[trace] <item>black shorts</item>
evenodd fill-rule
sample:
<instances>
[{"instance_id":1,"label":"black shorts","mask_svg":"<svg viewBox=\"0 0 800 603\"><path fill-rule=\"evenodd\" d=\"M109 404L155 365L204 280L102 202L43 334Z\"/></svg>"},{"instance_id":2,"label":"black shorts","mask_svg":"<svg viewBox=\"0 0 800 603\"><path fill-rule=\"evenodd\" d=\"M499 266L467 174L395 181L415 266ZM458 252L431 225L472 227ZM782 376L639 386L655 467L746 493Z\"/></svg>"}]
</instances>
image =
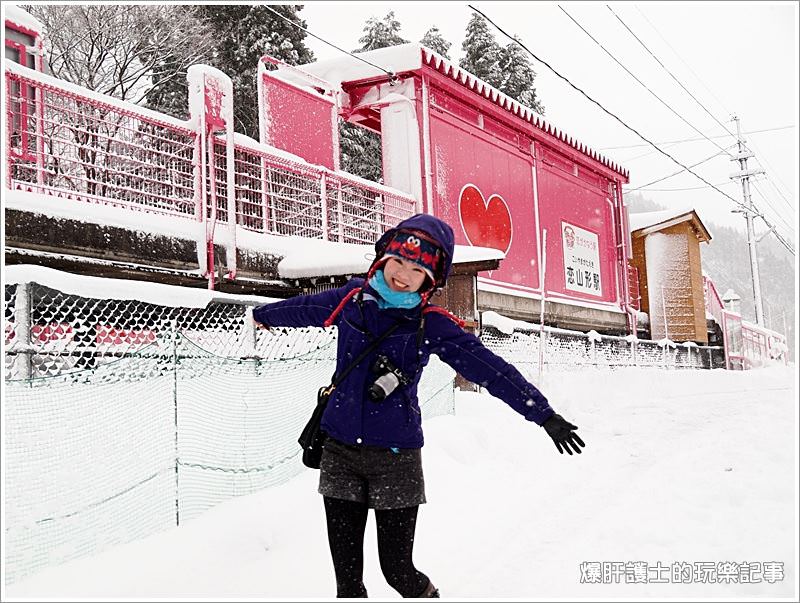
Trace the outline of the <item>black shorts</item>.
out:
<instances>
[{"instance_id":1,"label":"black shorts","mask_svg":"<svg viewBox=\"0 0 800 603\"><path fill-rule=\"evenodd\" d=\"M421 449L398 449L397 453L387 448L348 445L329 437L325 443L320 469L319 493L328 497L365 503L368 507L381 510L411 507L425 503L424 481L421 460Z\"/></svg>"}]
</instances>

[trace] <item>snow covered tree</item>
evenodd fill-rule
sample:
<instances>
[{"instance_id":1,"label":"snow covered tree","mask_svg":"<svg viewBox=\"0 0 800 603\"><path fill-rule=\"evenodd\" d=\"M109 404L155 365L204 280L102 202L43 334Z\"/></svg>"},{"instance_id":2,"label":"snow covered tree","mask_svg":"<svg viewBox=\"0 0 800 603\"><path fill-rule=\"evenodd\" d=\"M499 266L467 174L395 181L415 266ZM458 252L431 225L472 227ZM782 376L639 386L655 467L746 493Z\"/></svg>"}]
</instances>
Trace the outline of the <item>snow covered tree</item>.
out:
<instances>
[{"instance_id":1,"label":"snow covered tree","mask_svg":"<svg viewBox=\"0 0 800 603\"><path fill-rule=\"evenodd\" d=\"M463 56L459 63L460 67L468 71L492 86L499 88L503 81L503 76L501 70L501 61L503 57L503 49L496 41L485 19L478 14L474 14L468 23L465 37L462 43Z\"/></svg>"},{"instance_id":2,"label":"snow covered tree","mask_svg":"<svg viewBox=\"0 0 800 603\"><path fill-rule=\"evenodd\" d=\"M358 41L362 45L357 49L353 51L357 53L403 44L409 42L400 36L400 32L401 24L396 19L393 11L390 11L382 20L372 17L367 20L363 30L363 35Z\"/></svg>"},{"instance_id":3,"label":"snow covered tree","mask_svg":"<svg viewBox=\"0 0 800 603\"><path fill-rule=\"evenodd\" d=\"M538 100L534 84L535 73L525 52L518 44L512 42L503 48L500 63L500 70L503 78L499 88L505 94L542 115L544 114L544 108Z\"/></svg>"},{"instance_id":4,"label":"snow covered tree","mask_svg":"<svg viewBox=\"0 0 800 603\"><path fill-rule=\"evenodd\" d=\"M340 125L340 165L342 170L379 183L382 178L382 153L380 136L360 126L342 121ZM363 35L359 40L361 46L353 52L358 53L403 44L409 42L400 35L401 24L396 19L392 10L382 20L372 17L366 21L363 31Z\"/></svg>"},{"instance_id":5,"label":"snow covered tree","mask_svg":"<svg viewBox=\"0 0 800 603\"><path fill-rule=\"evenodd\" d=\"M258 98L256 80L258 62L265 53L294 65L303 64L313 60L313 54L305 45L304 40L307 34L274 14L270 8L304 28L306 23L297 16L303 5L230 5L206 4L182 7L184 11L192 15L213 32L213 53L205 62L221 70L232 79L234 91L234 112L235 130L258 140ZM151 106L174 115L185 116L186 108L186 86L184 69L182 82L157 87L149 97ZM172 56L180 56L180 49L176 49ZM164 60L170 62L171 57Z\"/></svg>"},{"instance_id":6,"label":"snow covered tree","mask_svg":"<svg viewBox=\"0 0 800 603\"><path fill-rule=\"evenodd\" d=\"M31 5L28 11L45 26L51 46L49 64L55 76L89 89L135 103L141 103L152 88L151 77L155 71L163 83L181 80L188 66L206 57L212 42L210 32L188 12L175 5L123 5L119 4L75 5ZM168 63L163 62L163 57L171 55L176 47L184 50Z\"/></svg>"},{"instance_id":7,"label":"snow covered tree","mask_svg":"<svg viewBox=\"0 0 800 603\"><path fill-rule=\"evenodd\" d=\"M464 55L460 62L460 66L524 105L543 115L544 108L537 98L534 84L535 73L525 52L518 44L513 42L504 47L497 43L484 18L476 13L469 21L465 38L462 44Z\"/></svg>"},{"instance_id":8,"label":"snow covered tree","mask_svg":"<svg viewBox=\"0 0 800 603\"><path fill-rule=\"evenodd\" d=\"M446 40L445 40L437 26L433 26L426 32L420 42L424 46L435 52L445 58L450 59L448 52L452 44Z\"/></svg>"}]
</instances>

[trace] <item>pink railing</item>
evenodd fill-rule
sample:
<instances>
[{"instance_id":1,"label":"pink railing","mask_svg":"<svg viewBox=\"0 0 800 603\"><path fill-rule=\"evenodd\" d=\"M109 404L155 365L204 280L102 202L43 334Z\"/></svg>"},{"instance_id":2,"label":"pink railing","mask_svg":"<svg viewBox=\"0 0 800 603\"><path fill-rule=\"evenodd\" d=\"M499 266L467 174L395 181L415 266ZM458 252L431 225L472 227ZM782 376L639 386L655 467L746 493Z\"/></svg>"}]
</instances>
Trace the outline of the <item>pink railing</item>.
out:
<instances>
[{"instance_id":1,"label":"pink railing","mask_svg":"<svg viewBox=\"0 0 800 603\"><path fill-rule=\"evenodd\" d=\"M132 105L128 107L118 101L104 102L101 96L64 84L6 60L7 166L7 188L51 194L83 201L126 207L132 209L183 216L194 216L197 210L195 193L199 174L194 167L195 133L184 124L164 116L164 120L157 120Z\"/></svg>"},{"instance_id":2,"label":"pink railing","mask_svg":"<svg viewBox=\"0 0 800 603\"><path fill-rule=\"evenodd\" d=\"M725 308L720 296L712 280L708 277L704 275L703 278L703 282L706 312L711 315L720 327L722 327L723 323L722 313Z\"/></svg>"},{"instance_id":3,"label":"pink railing","mask_svg":"<svg viewBox=\"0 0 800 603\"><path fill-rule=\"evenodd\" d=\"M204 221L211 217L211 196L207 195L209 207L201 208L203 180L209 188L211 175L204 176L201 171L199 134L186 122L83 89L8 61L5 78L7 125L7 188L55 195L79 201L118 206L137 211L153 212ZM237 225L256 232L327 239L341 242L372 243L390 226L414 213L417 202L405 193L309 163L243 136L235 137L233 167L227 168L225 138L215 138L213 176L216 186L217 222L228 222L227 178L234 177Z\"/></svg>"},{"instance_id":4,"label":"pink railing","mask_svg":"<svg viewBox=\"0 0 800 603\"><path fill-rule=\"evenodd\" d=\"M704 275L703 280L707 313L711 315L722 329L726 359L726 369L743 370L760 367L772 362L788 363L786 339L784 335L743 320L741 314L726 309L712 280Z\"/></svg>"},{"instance_id":5,"label":"pink railing","mask_svg":"<svg viewBox=\"0 0 800 603\"><path fill-rule=\"evenodd\" d=\"M416 204L412 197L341 172L333 172L323 167L294 160L246 137L237 137L234 154L234 173L237 202L237 224L254 231L325 239L354 243L373 243L388 228L414 213ZM225 166L225 144L218 140L215 147L218 206L218 220L227 221L225 185L227 181Z\"/></svg>"},{"instance_id":6,"label":"pink railing","mask_svg":"<svg viewBox=\"0 0 800 603\"><path fill-rule=\"evenodd\" d=\"M638 311L641 310L641 295L639 285L639 280L638 269L634 266L627 264L627 275L629 286L629 303L631 307Z\"/></svg>"}]
</instances>

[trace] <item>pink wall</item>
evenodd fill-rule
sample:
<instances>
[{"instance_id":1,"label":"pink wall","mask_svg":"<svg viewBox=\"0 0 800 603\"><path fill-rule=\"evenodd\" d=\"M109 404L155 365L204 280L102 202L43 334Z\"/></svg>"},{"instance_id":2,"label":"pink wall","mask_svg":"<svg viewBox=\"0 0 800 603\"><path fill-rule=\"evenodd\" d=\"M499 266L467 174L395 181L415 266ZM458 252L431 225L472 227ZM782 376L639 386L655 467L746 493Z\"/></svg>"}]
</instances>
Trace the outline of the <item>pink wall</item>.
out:
<instances>
[{"instance_id":1,"label":"pink wall","mask_svg":"<svg viewBox=\"0 0 800 603\"><path fill-rule=\"evenodd\" d=\"M465 127L450 115L433 109L430 122L433 174L433 213L448 222L454 229L457 244L496 248L507 253L500 269L482 275L495 280L531 290L539 288L536 225L533 196L532 158L509 145L495 139L476 128Z\"/></svg>"},{"instance_id":2,"label":"pink wall","mask_svg":"<svg viewBox=\"0 0 800 603\"><path fill-rule=\"evenodd\" d=\"M430 89L429 116L432 211L455 228L456 243L497 248L507 253L498 270L480 275L490 280L523 291L540 292L538 247L543 228L547 230L546 295L579 300L617 304L621 298L622 279L627 278L627 262L618 262L618 212L613 208L607 176L589 168L591 161L587 156L581 159L574 149L542 133L543 144L532 127L518 119L520 127L511 127L488 102L467 90L432 85ZM532 140L536 140L536 181L533 174Z\"/></svg>"},{"instance_id":3,"label":"pink wall","mask_svg":"<svg viewBox=\"0 0 800 603\"><path fill-rule=\"evenodd\" d=\"M267 73L262 73L261 122L261 142L271 145L299 156L310 163L321 165L334 170L338 169L339 150L338 145L338 128L336 120L336 109L332 99L302 89Z\"/></svg>"},{"instance_id":4,"label":"pink wall","mask_svg":"<svg viewBox=\"0 0 800 603\"><path fill-rule=\"evenodd\" d=\"M561 156L557 165L553 160L558 156L555 152L547 149L538 152L542 158L537 168L538 193L541 228L547 229L547 291L564 295L571 298L593 301L617 302L618 294L618 270L625 268L618 266L615 252L614 217L609 197L598 185L608 182L603 178L594 176L594 183L573 174L581 169ZM591 233L595 237L577 236L576 246L583 244L593 247L587 250L587 262L594 262L594 266L585 266L593 275L599 273L600 278L599 287L584 287L587 292L568 287L565 265L565 253L569 254L570 235L562 236L562 229L566 226L573 226ZM577 260L571 263L581 265Z\"/></svg>"}]
</instances>

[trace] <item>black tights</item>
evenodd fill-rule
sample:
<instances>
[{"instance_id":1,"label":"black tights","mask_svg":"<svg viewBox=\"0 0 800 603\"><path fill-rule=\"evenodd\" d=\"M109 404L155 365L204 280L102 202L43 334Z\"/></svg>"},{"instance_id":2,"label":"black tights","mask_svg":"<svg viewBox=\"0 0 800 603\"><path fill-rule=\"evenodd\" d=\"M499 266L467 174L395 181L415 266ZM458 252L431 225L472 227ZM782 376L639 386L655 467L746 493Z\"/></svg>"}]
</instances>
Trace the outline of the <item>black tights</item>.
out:
<instances>
[{"instance_id":1,"label":"black tights","mask_svg":"<svg viewBox=\"0 0 800 603\"><path fill-rule=\"evenodd\" d=\"M337 582L337 598L367 597L367 593L363 581L363 544L368 508L365 504L323 496L325 505L329 543ZM429 582L428 577L413 566L412 556L418 506L397 509L375 511L380 565L388 584L404 597L418 597L426 588Z\"/></svg>"}]
</instances>

